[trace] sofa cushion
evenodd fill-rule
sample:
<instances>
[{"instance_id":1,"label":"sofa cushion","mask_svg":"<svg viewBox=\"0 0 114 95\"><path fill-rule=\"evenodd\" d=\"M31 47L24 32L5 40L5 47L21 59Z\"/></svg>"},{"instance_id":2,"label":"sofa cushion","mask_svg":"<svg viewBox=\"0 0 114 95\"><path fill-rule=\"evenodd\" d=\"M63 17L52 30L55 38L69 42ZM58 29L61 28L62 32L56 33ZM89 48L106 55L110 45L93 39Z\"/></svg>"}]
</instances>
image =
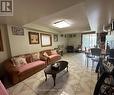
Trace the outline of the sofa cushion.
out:
<instances>
[{"instance_id":1,"label":"sofa cushion","mask_svg":"<svg viewBox=\"0 0 114 95\"><path fill-rule=\"evenodd\" d=\"M35 61L25 65L19 67L18 70L20 73L21 73L28 70L36 67L41 65L45 65L45 61L37 60L39 61Z\"/></svg>"},{"instance_id":2,"label":"sofa cushion","mask_svg":"<svg viewBox=\"0 0 114 95\"><path fill-rule=\"evenodd\" d=\"M32 55L30 54L24 54L24 56L26 59L27 63L31 63L32 61Z\"/></svg>"},{"instance_id":3,"label":"sofa cushion","mask_svg":"<svg viewBox=\"0 0 114 95\"><path fill-rule=\"evenodd\" d=\"M52 59L58 58L60 55L58 54L53 54L55 55L50 55L49 58Z\"/></svg>"},{"instance_id":4,"label":"sofa cushion","mask_svg":"<svg viewBox=\"0 0 114 95\"><path fill-rule=\"evenodd\" d=\"M58 53L57 52L56 50L51 50L51 54L53 55Z\"/></svg>"},{"instance_id":5,"label":"sofa cushion","mask_svg":"<svg viewBox=\"0 0 114 95\"><path fill-rule=\"evenodd\" d=\"M40 59L39 56L39 52L34 53L32 54L32 58L33 60L31 61L36 61Z\"/></svg>"},{"instance_id":6,"label":"sofa cushion","mask_svg":"<svg viewBox=\"0 0 114 95\"><path fill-rule=\"evenodd\" d=\"M25 58L20 56L21 57L14 57L11 59L13 63L14 66L20 67L22 65L28 64L27 63Z\"/></svg>"},{"instance_id":7,"label":"sofa cushion","mask_svg":"<svg viewBox=\"0 0 114 95\"><path fill-rule=\"evenodd\" d=\"M49 55L45 52L43 54L45 57L49 57Z\"/></svg>"}]
</instances>

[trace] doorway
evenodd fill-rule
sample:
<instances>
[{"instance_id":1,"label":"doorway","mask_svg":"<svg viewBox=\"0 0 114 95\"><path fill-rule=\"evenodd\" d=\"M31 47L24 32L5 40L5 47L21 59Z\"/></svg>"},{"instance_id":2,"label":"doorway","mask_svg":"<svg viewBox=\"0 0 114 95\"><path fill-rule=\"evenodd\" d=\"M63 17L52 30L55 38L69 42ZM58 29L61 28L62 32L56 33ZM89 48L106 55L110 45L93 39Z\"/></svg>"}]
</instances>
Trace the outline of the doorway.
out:
<instances>
[{"instance_id":1,"label":"doorway","mask_svg":"<svg viewBox=\"0 0 114 95\"><path fill-rule=\"evenodd\" d=\"M82 36L82 50L85 51L85 47L88 51L89 48L92 48L96 46L97 36L97 34L93 33L83 33Z\"/></svg>"}]
</instances>

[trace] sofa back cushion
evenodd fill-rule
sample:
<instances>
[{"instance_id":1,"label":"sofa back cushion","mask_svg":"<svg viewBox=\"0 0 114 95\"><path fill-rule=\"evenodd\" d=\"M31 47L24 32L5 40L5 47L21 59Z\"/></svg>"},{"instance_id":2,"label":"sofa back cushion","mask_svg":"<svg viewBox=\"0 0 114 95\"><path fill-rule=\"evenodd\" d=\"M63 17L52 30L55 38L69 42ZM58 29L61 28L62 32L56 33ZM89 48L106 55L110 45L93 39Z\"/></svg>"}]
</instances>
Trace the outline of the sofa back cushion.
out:
<instances>
[{"instance_id":1,"label":"sofa back cushion","mask_svg":"<svg viewBox=\"0 0 114 95\"><path fill-rule=\"evenodd\" d=\"M12 61L14 66L20 67L21 66L27 64L26 58L23 56L18 56L20 57L15 57L11 58Z\"/></svg>"},{"instance_id":2,"label":"sofa back cushion","mask_svg":"<svg viewBox=\"0 0 114 95\"><path fill-rule=\"evenodd\" d=\"M51 53L51 50L47 50L46 52L50 57Z\"/></svg>"},{"instance_id":3,"label":"sofa back cushion","mask_svg":"<svg viewBox=\"0 0 114 95\"><path fill-rule=\"evenodd\" d=\"M46 52L49 57L51 54L51 49L48 50L46 50L40 51L40 56L44 55L44 52Z\"/></svg>"},{"instance_id":4,"label":"sofa back cushion","mask_svg":"<svg viewBox=\"0 0 114 95\"><path fill-rule=\"evenodd\" d=\"M33 62L32 61L32 55L30 54L24 54L19 56L24 56L25 59L26 57L26 62L29 63Z\"/></svg>"},{"instance_id":5,"label":"sofa back cushion","mask_svg":"<svg viewBox=\"0 0 114 95\"><path fill-rule=\"evenodd\" d=\"M48 57L49 57L49 56L46 51L45 53L44 51L43 56Z\"/></svg>"},{"instance_id":6,"label":"sofa back cushion","mask_svg":"<svg viewBox=\"0 0 114 95\"><path fill-rule=\"evenodd\" d=\"M51 50L51 54L53 55L58 53L57 52L56 50Z\"/></svg>"},{"instance_id":7,"label":"sofa back cushion","mask_svg":"<svg viewBox=\"0 0 114 95\"><path fill-rule=\"evenodd\" d=\"M36 61L40 59L39 52L34 52L36 53L32 53L32 61Z\"/></svg>"},{"instance_id":8,"label":"sofa back cushion","mask_svg":"<svg viewBox=\"0 0 114 95\"><path fill-rule=\"evenodd\" d=\"M25 58L27 63L31 63L32 61L32 57L31 53L27 53L29 54L24 54L15 56L12 58L21 57Z\"/></svg>"}]
</instances>

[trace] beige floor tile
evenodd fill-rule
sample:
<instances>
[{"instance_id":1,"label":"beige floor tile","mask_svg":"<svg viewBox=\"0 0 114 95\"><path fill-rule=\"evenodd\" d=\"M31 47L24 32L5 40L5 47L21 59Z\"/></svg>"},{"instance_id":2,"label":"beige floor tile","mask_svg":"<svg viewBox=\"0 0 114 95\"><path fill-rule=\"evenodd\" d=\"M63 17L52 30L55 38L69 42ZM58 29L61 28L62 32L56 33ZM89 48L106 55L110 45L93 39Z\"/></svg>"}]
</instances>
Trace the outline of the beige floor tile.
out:
<instances>
[{"instance_id":1,"label":"beige floor tile","mask_svg":"<svg viewBox=\"0 0 114 95\"><path fill-rule=\"evenodd\" d=\"M84 92L79 93L81 92L75 94L78 95L89 95L91 94Z\"/></svg>"},{"instance_id":2,"label":"beige floor tile","mask_svg":"<svg viewBox=\"0 0 114 95\"><path fill-rule=\"evenodd\" d=\"M45 78L44 70L41 70L41 71L35 74L34 73L34 77L38 79L43 78Z\"/></svg>"},{"instance_id":3,"label":"beige floor tile","mask_svg":"<svg viewBox=\"0 0 114 95\"><path fill-rule=\"evenodd\" d=\"M28 95L26 94L33 95L37 95L33 90L28 87L28 86L21 82L22 83L19 83L8 89L8 90L10 94L11 95Z\"/></svg>"}]
</instances>

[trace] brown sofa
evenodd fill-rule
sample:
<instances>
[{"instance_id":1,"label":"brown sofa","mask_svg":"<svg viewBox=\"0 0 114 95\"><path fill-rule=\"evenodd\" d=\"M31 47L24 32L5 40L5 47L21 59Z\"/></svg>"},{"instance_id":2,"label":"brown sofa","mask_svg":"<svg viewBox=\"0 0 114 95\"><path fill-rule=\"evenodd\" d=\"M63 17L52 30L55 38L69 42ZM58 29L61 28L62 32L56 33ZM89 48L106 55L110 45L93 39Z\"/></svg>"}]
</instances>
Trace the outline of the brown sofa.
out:
<instances>
[{"instance_id":1,"label":"brown sofa","mask_svg":"<svg viewBox=\"0 0 114 95\"><path fill-rule=\"evenodd\" d=\"M44 50L40 52L40 59L45 60L47 60L47 65L53 63L54 63L59 60L61 59L61 55L57 53L53 54L50 52L54 49L50 49L48 50ZM45 56L44 53L46 52L48 56Z\"/></svg>"},{"instance_id":2,"label":"brown sofa","mask_svg":"<svg viewBox=\"0 0 114 95\"><path fill-rule=\"evenodd\" d=\"M35 61L33 61L33 56L32 55L33 53L29 54L25 54L17 56L12 57L14 58L17 57L24 56L24 57L26 60L27 64L20 66L19 67L15 66L14 65L11 59L13 58L11 58L9 59L4 62L5 69L11 80L13 84L15 84L29 77L35 73L43 69L47 66L46 60L48 60L46 58L42 60L40 59L39 59Z\"/></svg>"}]
</instances>

